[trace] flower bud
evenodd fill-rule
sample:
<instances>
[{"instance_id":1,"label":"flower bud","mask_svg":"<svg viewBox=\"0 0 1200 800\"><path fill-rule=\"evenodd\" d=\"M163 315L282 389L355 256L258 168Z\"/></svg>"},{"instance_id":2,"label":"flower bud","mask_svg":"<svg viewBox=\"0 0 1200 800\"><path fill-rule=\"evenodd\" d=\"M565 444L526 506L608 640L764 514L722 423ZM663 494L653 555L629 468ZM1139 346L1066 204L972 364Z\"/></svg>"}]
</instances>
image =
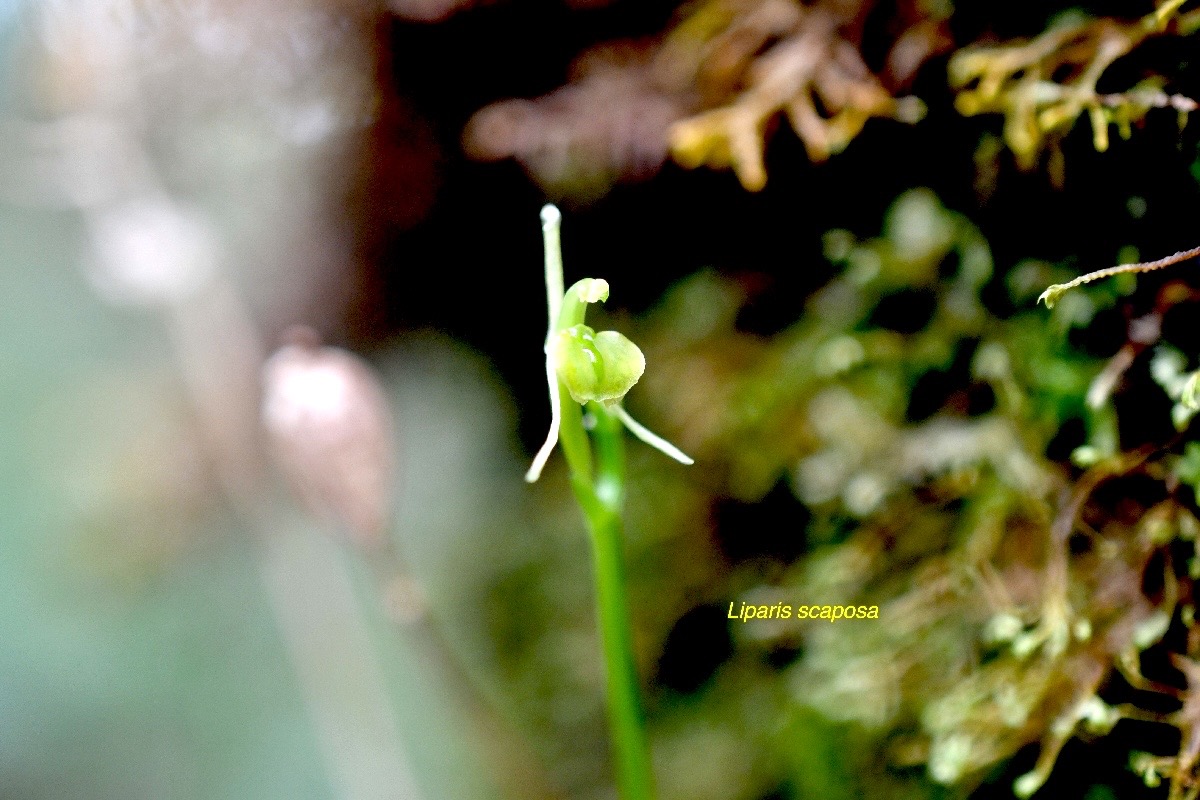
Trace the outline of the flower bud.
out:
<instances>
[{"instance_id":1,"label":"flower bud","mask_svg":"<svg viewBox=\"0 0 1200 800\"><path fill-rule=\"evenodd\" d=\"M574 401L581 404L591 401L596 401L609 405L619 402L638 381L645 370L645 359L640 349L621 333L613 331L597 332L583 324L572 326L555 334L552 343L551 355L558 377Z\"/></svg>"},{"instance_id":2,"label":"flower bud","mask_svg":"<svg viewBox=\"0 0 1200 800\"><path fill-rule=\"evenodd\" d=\"M292 333L293 343L280 348L266 363L263 370L264 390L262 416L276 463L296 494L312 513L342 528L357 545L375 548L384 542L390 521L394 464L392 422L386 395L369 364L343 349L319 345L314 332L303 342L299 333Z\"/></svg>"}]
</instances>

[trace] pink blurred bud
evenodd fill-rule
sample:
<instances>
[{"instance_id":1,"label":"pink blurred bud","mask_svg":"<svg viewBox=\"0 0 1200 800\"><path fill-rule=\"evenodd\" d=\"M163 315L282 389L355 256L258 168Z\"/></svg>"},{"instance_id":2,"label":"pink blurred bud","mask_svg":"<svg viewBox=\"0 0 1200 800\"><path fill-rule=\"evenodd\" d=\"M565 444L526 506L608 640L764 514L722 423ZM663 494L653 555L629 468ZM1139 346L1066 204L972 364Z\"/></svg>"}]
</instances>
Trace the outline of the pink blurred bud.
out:
<instances>
[{"instance_id":1,"label":"pink blurred bud","mask_svg":"<svg viewBox=\"0 0 1200 800\"><path fill-rule=\"evenodd\" d=\"M359 546L377 547L385 541L390 520L394 466L393 425L386 396L372 368L358 356L339 348L320 345L318 336L311 329L301 328L288 332L289 343L275 352L263 366L262 418L276 463L301 501L314 514L338 526Z\"/></svg>"}]
</instances>

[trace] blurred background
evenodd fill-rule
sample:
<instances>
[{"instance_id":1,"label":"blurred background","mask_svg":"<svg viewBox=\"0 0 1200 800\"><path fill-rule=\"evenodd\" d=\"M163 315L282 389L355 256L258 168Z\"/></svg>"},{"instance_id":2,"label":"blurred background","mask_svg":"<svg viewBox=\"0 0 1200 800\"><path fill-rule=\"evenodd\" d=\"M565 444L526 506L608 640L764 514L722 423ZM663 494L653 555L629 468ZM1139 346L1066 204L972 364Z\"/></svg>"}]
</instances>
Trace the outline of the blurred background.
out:
<instances>
[{"instance_id":1,"label":"blurred background","mask_svg":"<svg viewBox=\"0 0 1200 800\"><path fill-rule=\"evenodd\" d=\"M632 414L698 459L688 470L631 441L627 535L635 635L662 798L1010 797L1014 778L1037 773L1050 797L1167 797L1128 767L1134 751L1170 758L1181 746L1170 700L1102 739L1077 740L1073 701L1137 702L1112 665L1130 647L1188 641L1178 597L1143 575L1169 547L1138 526L1152 508L1178 533L1196 521L1186 461L1089 504L1088 525L1118 543L1101 558L1073 542L1072 598L1100 634L1030 668L993 635L999 618L1037 638L1052 583L1047 538L1064 492L1097 460L1153 444L1182 459L1166 372L1182 375L1200 350L1194 291L1171 277L1092 286L1048 312L1033 303L1044 287L1083 271L1194 246L1199 206L1193 12L1175 4L1156 36L1137 20L1153 3L1021 3L960 9L950 2L526 0L0 0L0 796L15 798L613 798L587 539L558 457L534 487L521 479L549 423L542 359L545 307L538 209L549 199L563 206L566 278L605 277L613 295L591 324L623 330L647 352L648 374L628 398ZM886 620L817 627L729 621L726 608L741 602L878 603ZM1019 47L1065 25L1073 32L1049 48ZM1180 355L1152 372L1150 343ZM1091 108L1113 132L1100 149ZM1017 47L1013 69L986 47ZM1155 319L1149 340L1129 320Z\"/></svg>"}]
</instances>

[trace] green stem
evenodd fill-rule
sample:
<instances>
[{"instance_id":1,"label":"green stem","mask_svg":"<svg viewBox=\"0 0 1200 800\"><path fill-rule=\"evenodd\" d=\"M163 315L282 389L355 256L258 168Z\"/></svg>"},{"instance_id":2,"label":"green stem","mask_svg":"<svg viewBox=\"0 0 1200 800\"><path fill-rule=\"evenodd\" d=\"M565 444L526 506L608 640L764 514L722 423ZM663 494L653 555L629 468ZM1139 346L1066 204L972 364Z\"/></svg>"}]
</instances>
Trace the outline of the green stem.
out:
<instances>
[{"instance_id":1,"label":"green stem","mask_svg":"<svg viewBox=\"0 0 1200 800\"><path fill-rule=\"evenodd\" d=\"M589 521L594 547L598 612L606 665L608 718L613 742L619 792L624 800L649 800L654 797L654 784L633 649L623 558L623 541L620 515L609 513Z\"/></svg>"},{"instance_id":2,"label":"green stem","mask_svg":"<svg viewBox=\"0 0 1200 800\"><path fill-rule=\"evenodd\" d=\"M594 492L591 486L593 480L591 447L583 423L582 407L571 398L566 387L559 383L561 424L559 435L559 441L570 470L572 483L578 497L580 488L574 486L577 482L582 487L587 487L587 493L593 498L588 502L595 503ZM580 502L585 502L581 497Z\"/></svg>"},{"instance_id":3,"label":"green stem","mask_svg":"<svg viewBox=\"0 0 1200 800\"><path fill-rule=\"evenodd\" d=\"M623 434L620 422L601 405L590 402L587 410L597 418L594 439L597 453L596 474L593 490L594 503L585 504L581 497L581 505L595 509L591 514L585 513L593 546L597 609L606 669L608 719L613 743L619 793L624 800L651 800L655 795L654 784L634 650L624 558L624 542L621 512L624 490Z\"/></svg>"},{"instance_id":4,"label":"green stem","mask_svg":"<svg viewBox=\"0 0 1200 800\"><path fill-rule=\"evenodd\" d=\"M593 437L596 451L595 474L592 478L591 444L583 431L581 407L568 397L564 387L562 392L563 422L560 439L571 473L571 486L584 515L592 543L599 627L605 664L607 712L614 752L619 793L622 800L653 800L655 792L635 657L623 551L624 540L621 512L624 494L623 430L619 419L599 403L588 403L587 411L596 421Z\"/></svg>"}]
</instances>

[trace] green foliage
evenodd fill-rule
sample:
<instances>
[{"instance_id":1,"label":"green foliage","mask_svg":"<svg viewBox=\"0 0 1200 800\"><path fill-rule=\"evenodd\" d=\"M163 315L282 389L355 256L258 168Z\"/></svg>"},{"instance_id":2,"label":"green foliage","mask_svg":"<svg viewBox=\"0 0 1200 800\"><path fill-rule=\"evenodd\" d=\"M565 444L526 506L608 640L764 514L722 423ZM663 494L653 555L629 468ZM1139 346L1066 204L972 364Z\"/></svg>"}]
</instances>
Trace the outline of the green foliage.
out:
<instances>
[{"instance_id":1,"label":"green foliage","mask_svg":"<svg viewBox=\"0 0 1200 800\"><path fill-rule=\"evenodd\" d=\"M999 318L980 300L993 272L987 245L969 220L945 208L925 189L897 198L877 239L860 240L841 230L827 235L826 254L843 269L812 296L797 323L766 340L737 332L733 324L741 298L735 286L705 272L674 288L639 334L654 369L643 384L658 401L652 414L698 455L698 467L720 494L758 501L782 478L814 516L807 526L810 552L782 573L740 573L735 597L754 603L878 604L885 624L765 620L732 623L738 662L770 647L800 648L803 656L777 674L798 721L813 713L826 722L797 722L796 747L806 749L813 725L834 724L860 733L822 768L803 760L807 786L847 785L831 773L861 759L898 767L921 764L932 783L969 789L1027 745L1038 744L1040 756L1030 772L1015 777L1013 792L1028 797L1047 780L1067 739L1110 736L1118 719L1146 712L1107 704L1099 693L1115 673L1140 682L1136 653L1159 647L1184 596L1173 573L1160 578L1163 553L1198 523L1184 499L1127 498L1120 516L1096 488L1175 463L1122 448L1113 397L1123 390L1113 367L1070 347L1067 332L1088 324L1096 310L1117 301L1121 287L1101 285L1076 309L1063 300L1048 316L1031 302L1055 268L1029 261L1007 275L1017 313ZM1048 458L1066 425L1081 420L1085 440L1067 452L1075 466ZM916 323L895 324L887 309L891 295L927 309ZM862 796L894 796L896 773L885 770L859 788ZM948 375L949 394L921 399L933 380ZM1175 472L1190 477L1196 455L1188 450ZM1167 591L1143 593L1145 581L1167 581ZM1072 535L1095 540L1093 547L1077 553ZM694 411L715 401L723 413L709 417Z\"/></svg>"}]
</instances>

